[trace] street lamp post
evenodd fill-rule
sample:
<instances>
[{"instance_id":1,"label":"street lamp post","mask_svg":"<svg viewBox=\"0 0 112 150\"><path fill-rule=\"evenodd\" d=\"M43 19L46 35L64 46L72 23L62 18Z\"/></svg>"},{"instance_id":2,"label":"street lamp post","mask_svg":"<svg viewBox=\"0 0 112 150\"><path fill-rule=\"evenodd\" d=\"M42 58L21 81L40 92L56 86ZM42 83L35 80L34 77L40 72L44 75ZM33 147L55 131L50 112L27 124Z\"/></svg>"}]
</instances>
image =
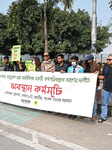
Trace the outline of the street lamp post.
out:
<instances>
[{"instance_id":1,"label":"street lamp post","mask_svg":"<svg viewBox=\"0 0 112 150\"><path fill-rule=\"evenodd\" d=\"M96 57L97 45L97 17L96 10L97 2L96 1L98 0L93 0L93 8L92 21L92 25L91 38L91 53L93 54L94 58L95 62L96 61Z\"/></svg>"}]
</instances>

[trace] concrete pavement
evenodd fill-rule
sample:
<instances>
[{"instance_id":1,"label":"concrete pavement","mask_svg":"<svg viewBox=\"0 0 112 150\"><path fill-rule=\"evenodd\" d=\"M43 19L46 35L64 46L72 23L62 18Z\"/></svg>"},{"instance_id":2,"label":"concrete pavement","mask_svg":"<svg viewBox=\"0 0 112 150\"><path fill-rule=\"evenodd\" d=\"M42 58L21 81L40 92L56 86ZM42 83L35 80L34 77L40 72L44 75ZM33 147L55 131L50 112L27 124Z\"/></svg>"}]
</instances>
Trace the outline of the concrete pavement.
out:
<instances>
[{"instance_id":1,"label":"concrete pavement","mask_svg":"<svg viewBox=\"0 0 112 150\"><path fill-rule=\"evenodd\" d=\"M55 113L48 113L48 112L31 109L15 106L3 103L0 103L0 149L7 150L23 150L21 149L28 150L32 150L36 149L41 150L74 150L72 149L79 150L112 150L112 127L111 118L109 115L107 121L101 124L96 121L97 122L91 122L90 118L81 119L79 118L73 120L68 118L68 114L67 116L55 115ZM100 115L100 114L97 115L97 121ZM4 141L5 144L3 144Z\"/></svg>"}]
</instances>

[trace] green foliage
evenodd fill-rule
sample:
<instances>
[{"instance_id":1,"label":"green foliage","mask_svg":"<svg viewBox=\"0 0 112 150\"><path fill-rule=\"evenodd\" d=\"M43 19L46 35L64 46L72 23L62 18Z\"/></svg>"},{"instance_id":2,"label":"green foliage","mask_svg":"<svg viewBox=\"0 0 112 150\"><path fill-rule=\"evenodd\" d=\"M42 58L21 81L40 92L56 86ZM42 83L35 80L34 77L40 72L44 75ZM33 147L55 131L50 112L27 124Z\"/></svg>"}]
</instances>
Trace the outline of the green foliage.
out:
<instances>
[{"instance_id":1,"label":"green foliage","mask_svg":"<svg viewBox=\"0 0 112 150\"><path fill-rule=\"evenodd\" d=\"M112 0L110 0L109 4L112 11Z\"/></svg>"},{"instance_id":2,"label":"green foliage","mask_svg":"<svg viewBox=\"0 0 112 150\"><path fill-rule=\"evenodd\" d=\"M10 51L9 51L12 46L17 44L22 46L22 54L28 53L29 54L42 54L44 51L45 44L44 31L44 17L43 4L38 4L36 0L20 0L13 2L9 8L7 15L0 14L0 53L5 54L10 54ZM54 54L59 52L62 53L72 53L87 54L91 52L91 19L89 15L85 10L81 10L79 9L77 13L72 10L70 11L61 11L59 8L55 7L59 0L48 0L46 13L47 13L48 38L48 42L49 52L54 53ZM109 32L109 26L103 26L99 25L97 29L97 53L101 52L105 48L111 43L110 41L110 37L112 36ZM66 0L60 0L62 3L63 1L66 6L65 8L69 8L71 7L70 3L74 2L71 0L67 2ZM8 30L7 27L7 23L8 25Z\"/></svg>"},{"instance_id":3,"label":"green foliage","mask_svg":"<svg viewBox=\"0 0 112 150\"><path fill-rule=\"evenodd\" d=\"M14 65L13 61L8 61L13 65Z\"/></svg>"},{"instance_id":4,"label":"green foliage","mask_svg":"<svg viewBox=\"0 0 112 150\"><path fill-rule=\"evenodd\" d=\"M65 11L68 7L68 9L72 9L72 5L74 4L74 0L60 0L58 1L62 2L62 3L64 6Z\"/></svg>"},{"instance_id":5,"label":"green foliage","mask_svg":"<svg viewBox=\"0 0 112 150\"><path fill-rule=\"evenodd\" d=\"M100 62L97 63L101 66L103 64Z\"/></svg>"},{"instance_id":6,"label":"green foliage","mask_svg":"<svg viewBox=\"0 0 112 150\"><path fill-rule=\"evenodd\" d=\"M5 65L5 63L6 62L2 61L2 65ZM1 63L1 62L0 61L0 63Z\"/></svg>"},{"instance_id":7,"label":"green foliage","mask_svg":"<svg viewBox=\"0 0 112 150\"><path fill-rule=\"evenodd\" d=\"M109 33L109 26L98 26L97 31L97 53L102 52L100 51L104 51L102 50L107 47L107 46L111 44L110 37L112 37L112 33Z\"/></svg>"},{"instance_id":8,"label":"green foliage","mask_svg":"<svg viewBox=\"0 0 112 150\"><path fill-rule=\"evenodd\" d=\"M81 12L80 8L77 13L72 10L71 12L63 11L62 12L59 8L55 8L53 14L54 14L54 18L53 21L54 25L52 28L52 30L48 31L50 37L48 41L49 45L49 51L69 53L75 52L73 53L86 54L91 53L91 20L89 14L83 10ZM97 42L98 44L97 49L97 53L101 52L105 48L110 44L111 44L110 39L110 38L112 35L112 34L109 33L109 26L104 26L106 27L99 25L97 31Z\"/></svg>"},{"instance_id":9,"label":"green foliage","mask_svg":"<svg viewBox=\"0 0 112 150\"><path fill-rule=\"evenodd\" d=\"M3 62L2 60L2 64L1 64L1 60L0 62L0 66L1 65L6 65L5 64L4 60ZM13 62L14 61L9 61L9 64L10 62L13 66L14 65Z\"/></svg>"},{"instance_id":10,"label":"green foliage","mask_svg":"<svg viewBox=\"0 0 112 150\"><path fill-rule=\"evenodd\" d=\"M8 18L7 16L0 13L0 53L7 55L11 54L10 53L10 48L13 46L11 45L16 45L17 43L17 39L15 35L7 30Z\"/></svg>"},{"instance_id":11,"label":"green foliage","mask_svg":"<svg viewBox=\"0 0 112 150\"><path fill-rule=\"evenodd\" d=\"M74 52L79 53L85 53L83 52L90 49L91 35L91 22L89 14L83 10L78 10L78 11L76 14L73 10L69 13L70 12L61 12L60 16L59 15L57 16L59 21L60 19L61 21L59 27L60 31L61 39L60 45L63 50L63 47L65 51L70 53ZM60 17L61 17L62 18L58 18Z\"/></svg>"},{"instance_id":12,"label":"green foliage","mask_svg":"<svg viewBox=\"0 0 112 150\"><path fill-rule=\"evenodd\" d=\"M18 39L18 42L21 46L22 44L22 53L27 53L32 54L32 49L34 45L32 45L32 37L35 37L39 29L39 26L37 26L38 23L36 22L40 22L40 16L38 16L38 12L35 11L38 7L37 1L35 0L18 0L18 1L11 3L13 4L9 7L8 14L8 28L11 32L15 33ZM39 17L36 17L37 16Z\"/></svg>"}]
</instances>

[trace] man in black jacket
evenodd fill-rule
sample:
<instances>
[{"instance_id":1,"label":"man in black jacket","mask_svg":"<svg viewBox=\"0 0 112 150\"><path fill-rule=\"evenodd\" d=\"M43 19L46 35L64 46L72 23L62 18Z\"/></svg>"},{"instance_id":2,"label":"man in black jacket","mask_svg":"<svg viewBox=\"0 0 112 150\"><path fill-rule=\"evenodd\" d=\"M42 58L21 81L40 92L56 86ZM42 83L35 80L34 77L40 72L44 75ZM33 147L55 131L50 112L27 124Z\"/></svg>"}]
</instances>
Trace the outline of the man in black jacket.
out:
<instances>
[{"instance_id":1,"label":"man in black jacket","mask_svg":"<svg viewBox=\"0 0 112 150\"><path fill-rule=\"evenodd\" d=\"M10 57L6 56L4 57L4 61L6 65L4 67L4 71L14 71L14 66L10 63L9 62L9 58Z\"/></svg>"}]
</instances>

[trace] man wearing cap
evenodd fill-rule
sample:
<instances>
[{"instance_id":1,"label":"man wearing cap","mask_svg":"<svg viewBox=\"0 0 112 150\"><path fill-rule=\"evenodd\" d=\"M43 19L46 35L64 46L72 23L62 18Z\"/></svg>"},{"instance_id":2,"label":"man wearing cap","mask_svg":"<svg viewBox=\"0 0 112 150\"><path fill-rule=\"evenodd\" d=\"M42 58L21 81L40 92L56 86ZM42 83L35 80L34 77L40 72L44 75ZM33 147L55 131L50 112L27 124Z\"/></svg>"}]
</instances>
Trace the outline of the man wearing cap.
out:
<instances>
[{"instance_id":1,"label":"man wearing cap","mask_svg":"<svg viewBox=\"0 0 112 150\"><path fill-rule=\"evenodd\" d=\"M84 73L96 73L94 72L98 71L100 75L101 73L101 69L100 65L95 62L94 61L94 56L91 54L89 54L85 57L84 58L85 61L82 63L82 67L84 68ZM96 93L97 95L97 89L99 85L99 79L97 79L96 91L94 103L93 111L91 121L95 121L95 119L97 111L97 98ZM85 117L81 116L82 119Z\"/></svg>"}]
</instances>

